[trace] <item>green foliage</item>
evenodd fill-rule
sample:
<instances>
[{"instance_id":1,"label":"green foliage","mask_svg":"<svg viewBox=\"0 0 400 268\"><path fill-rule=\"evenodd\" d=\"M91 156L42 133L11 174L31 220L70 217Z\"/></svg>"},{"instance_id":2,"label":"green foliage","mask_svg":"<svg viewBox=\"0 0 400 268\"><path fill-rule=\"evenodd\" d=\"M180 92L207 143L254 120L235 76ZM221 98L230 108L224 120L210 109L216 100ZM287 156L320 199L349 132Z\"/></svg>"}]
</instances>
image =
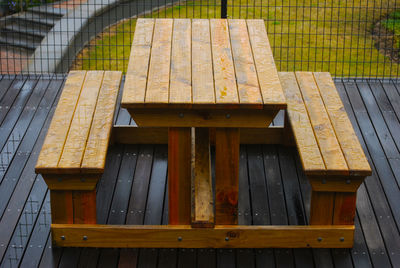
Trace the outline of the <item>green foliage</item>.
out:
<instances>
[{"instance_id":1,"label":"green foliage","mask_svg":"<svg viewBox=\"0 0 400 268\"><path fill-rule=\"evenodd\" d=\"M316 0L274 0L269 7L266 0L228 0L228 14L230 18L265 19L266 26L270 43L273 49L275 61L279 71L329 71L335 76L344 76L349 77L370 75L380 77L397 75L400 69L400 65L392 62L375 48L373 39L370 33L371 26L378 20L381 13L376 11L376 7L373 1L355 0L327 0L323 2ZM134 29L135 19L131 19L123 22L116 27L111 28L82 52L75 64L75 69L97 69L126 71ZM197 0L187 2L152 13L151 17L170 18L220 18L220 6L207 6L208 0ZM383 7L395 6L395 0L382 0L379 4ZM392 13L392 20L400 17L400 10Z\"/></svg>"}]
</instances>

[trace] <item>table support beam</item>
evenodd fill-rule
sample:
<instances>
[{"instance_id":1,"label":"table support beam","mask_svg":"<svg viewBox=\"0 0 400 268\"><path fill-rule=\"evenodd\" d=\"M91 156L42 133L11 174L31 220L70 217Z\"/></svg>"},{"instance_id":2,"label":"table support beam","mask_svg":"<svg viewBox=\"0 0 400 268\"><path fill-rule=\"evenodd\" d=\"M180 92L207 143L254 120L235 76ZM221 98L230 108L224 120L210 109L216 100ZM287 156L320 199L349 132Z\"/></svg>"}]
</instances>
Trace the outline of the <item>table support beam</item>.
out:
<instances>
[{"instance_id":1,"label":"table support beam","mask_svg":"<svg viewBox=\"0 0 400 268\"><path fill-rule=\"evenodd\" d=\"M239 179L239 155L240 133L238 128L217 128L215 136L216 163L215 168L216 175L215 190L216 194L215 207L216 212L215 219L215 224L225 224L234 225L238 224L238 201Z\"/></svg>"},{"instance_id":2,"label":"table support beam","mask_svg":"<svg viewBox=\"0 0 400 268\"><path fill-rule=\"evenodd\" d=\"M169 224L173 225L180 224L190 224L191 218L191 128L174 128L170 127L168 134L168 177L169 219Z\"/></svg>"}]
</instances>

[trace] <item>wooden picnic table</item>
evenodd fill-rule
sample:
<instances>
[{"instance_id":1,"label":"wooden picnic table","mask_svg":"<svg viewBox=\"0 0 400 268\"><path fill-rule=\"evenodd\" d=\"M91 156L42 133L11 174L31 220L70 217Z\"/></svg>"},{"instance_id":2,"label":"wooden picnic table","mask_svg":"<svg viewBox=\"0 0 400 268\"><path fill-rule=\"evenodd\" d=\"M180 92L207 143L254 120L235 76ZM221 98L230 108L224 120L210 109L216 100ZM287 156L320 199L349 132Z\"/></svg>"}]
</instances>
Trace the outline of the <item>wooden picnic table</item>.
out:
<instances>
[{"instance_id":1,"label":"wooden picnic table","mask_svg":"<svg viewBox=\"0 0 400 268\"><path fill-rule=\"evenodd\" d=\"M126 107L139 127L169 127L168 151L169 179L169 224L192 224L192 226L212 226L216 224L237 224L239 141L239 128L267 128L279 110L286 108L286 103L279 79L263 20L187 19L138 19L122 99L122 107ZM210 133L216 149L216 179L215 222L213 216L210 163ZM194 193L194 212L191 219L191 169L193 169ZM191 127L195 127L193 148L192 152Z\"/></svg>"}]
</instances>

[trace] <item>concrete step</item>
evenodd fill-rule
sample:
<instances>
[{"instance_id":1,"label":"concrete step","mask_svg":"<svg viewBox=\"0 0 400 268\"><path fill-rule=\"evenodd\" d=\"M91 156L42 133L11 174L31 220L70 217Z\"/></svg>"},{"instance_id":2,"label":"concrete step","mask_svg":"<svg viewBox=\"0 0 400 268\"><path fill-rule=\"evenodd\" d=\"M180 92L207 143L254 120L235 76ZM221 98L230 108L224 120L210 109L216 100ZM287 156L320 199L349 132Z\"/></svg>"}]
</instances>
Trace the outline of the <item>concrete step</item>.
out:
<instances>
[{"instance_id":1,"label":"concrete step","mask_svg":"<svg viewBox=\"0 0 400 268\"><path fill-rule=\"evenodd\" d=\"M40 6L33 7L28 9L29 12L41 14L46 14L50 16L52 16L56 18L60 18L68 13L68 10L66 9L59 8L55 8L51 5L42 6L44 5Z\"/></svg>"},{"instance_id":2,"label":"concrete step","mask_svg":"<svg viewBox=\"0 0 400 268\"><path fill-rule=\"evenodd\" d=\"M20 48L33 52L40 43L28 42L25 41L25 40L14 38L6 38L2 36L0 36L0 44L1 44L7 48L10 47L15 47Z\"/></svg>"},{"instance_id":3,"label":"concrete step","mask_svg":"<svg viewBox=\"0 0 400 268\"><path fill-rule=\"evenodd\" d=\"M46 36L47 32L48 31L43 30L38 27L34 27L26 25L14 24L9 24L0 30L4 33L6 34L10 32L15 33L17 33L21 35L28 35L36 37L41 39Z\"/></svg>"},{"instance_id":4,"label":"concrete step","mask_svg":"<svg viewBox=\"0 0 400 268\"><path fill-rule=\"evenodd\" d=\"M52 28L59 19L57 19L52 16L48 16L44 14L41 14L29 12L23 12L13 18L13 21L20 21L25 22L26 26L27 25L31 24L42 25L48 28ZM24 23L21 24L24 25Z\"/></svg>"},{"instance_id":5,"label":"concrete step","mask_svg":"<svg viewBox=\"0 0 400 268\"><path fill-rule=\"evenodd\" d=\"M22 33L13 31L4 31L2 28L1 34L0 36L8 40L18 40L22 42L22 41L26 43L31 43L40 44L42 40L45 37L41 36L26 34Z\"/></svg>"}]
</instances>

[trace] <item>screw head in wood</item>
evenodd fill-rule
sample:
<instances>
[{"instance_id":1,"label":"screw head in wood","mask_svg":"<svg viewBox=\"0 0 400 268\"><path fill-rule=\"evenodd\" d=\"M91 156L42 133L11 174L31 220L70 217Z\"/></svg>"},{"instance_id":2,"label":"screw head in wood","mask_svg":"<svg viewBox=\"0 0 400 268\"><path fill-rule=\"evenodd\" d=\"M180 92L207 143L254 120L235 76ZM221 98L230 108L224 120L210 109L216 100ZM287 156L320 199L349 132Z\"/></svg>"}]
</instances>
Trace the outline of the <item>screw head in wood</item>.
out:
<instances>
[{"instance_id":1,"label":"screw head in wood","mask_svg":"<svg viewBox=\"0 0 400 268\"><path fill-rule=\"evenodd\" d=\"M232 116L230 114L226 114L226 118L228 119Z\"/></svg>"},{"instance_id":2,"label":"screw head in wood","mask_svg":"<svg viewBox=\"0 0 400 268\"><path fill-rule=\"evenodd\" d=\"M344 237L340 237L339 241L340 239L340 242L344 242Z\"/></svg>"},{"instance_id":3,"label":"screw head in wood","mask_svg":"<svg viewBox=\"0 0 400 268\"><path fill-rule=\"evenodd\" d=\"M229 241L229 237L225 237L225 241Z\"/></svg>"},{"instance_id":4,"label":"screw head in wood","mask_svg":"<svg viewBox=\"0 0 400 268\"><path fill-rule=\"evenodd\" d=\"M182 237L178 237L178 241L181 242L182 241Z\"/></svg>"},{"instance_id":5,"label":"screw head in wood","mask_svg":"<svg viewBox=\"0 0 400 268\"><path fill-rule=\"evenodd\" d=\"M322 242L323 238L322 240L322 237L318 237L317 240L318 242Z\"/></svg>"},{"instance_id":6,"label":"screw head in wood","mask_svg":"<svg viewBox=\"0 0 400 268\"><path fill-rule=\"evenodd\" d=\"M184 114L183 113L179 113L179 117L182 118L184 117Z\"/></svg>"},{"instance_id":7,"label":"screw head in wood","mask_svg":"<svg viewBox=\"0 0 400 268\"><path fill-rule=\"evenodd\" d=\"M64 235L63 234L60 238L62 239L60 240L65 240L66 239Z\"/></svg>"},{"instance_id":8,"label":"screw head in wood","mask_svg":"<svg viewBox=\"0 0 400 268\"><path fill-rule=\"evenodd\" d=\"M87 236L83 236L83 240L85 241L89 239L88 238Z\"/></svg>"},{"instance_id":9,"label":"screw head in wood","mask_svg":"<svg viewBox=\"0 0 400 268\"><path fill-rule=\"evenodd\" d=\"M346 179L346 184L350 184L351 182L351 180L349 178L347 181Z\"/></svg>"}]
</instances>

